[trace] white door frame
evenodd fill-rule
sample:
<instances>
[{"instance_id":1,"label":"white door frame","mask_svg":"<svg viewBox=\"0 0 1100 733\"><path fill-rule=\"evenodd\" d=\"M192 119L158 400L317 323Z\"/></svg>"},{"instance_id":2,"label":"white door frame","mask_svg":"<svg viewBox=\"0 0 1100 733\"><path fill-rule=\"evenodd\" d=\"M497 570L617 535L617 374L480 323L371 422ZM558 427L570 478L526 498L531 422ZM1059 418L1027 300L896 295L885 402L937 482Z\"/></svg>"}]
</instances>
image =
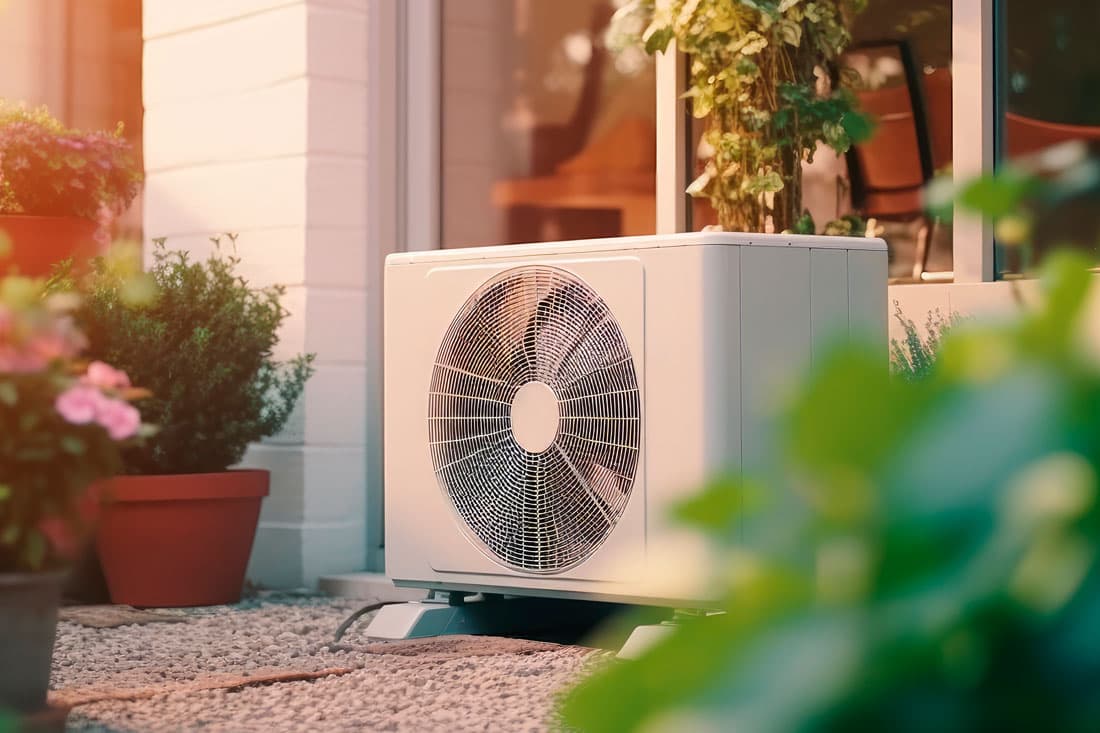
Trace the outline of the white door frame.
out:
<instances>
[{"instance_id":1,"label":"white door frame","mask_svg":"<svg viewBox=\"0 0 1100 733\"><path fill-rule=\"evenodd\" d=\"M995 45L994 0L952 0L952 63L953 139L952 164L955 181L962 181L994 170L995 158ZM953 242L954 282L959 283L991 282L995 279L995 253L992 226L986 219L968 215L957 209L953 224Z\"/></svg>"},{"instance_id":2,"label":"white door frame","mask_svg":"<svg viewBox=\"0 0 1100 733\"><path fill-rule=\"evenodd\" d=\"M403 171L399 174L398 186L403 192L400 209L403 228L401 235L402 250L407 251L438 249L441 245L441 169L441 68L442 58L441 7L440 0L405 0L399 3L399 36L403 41L403 52L400 56L400 71L402 92L399 98L399 145L404 157Z\"/></svg>"}]
</instances>

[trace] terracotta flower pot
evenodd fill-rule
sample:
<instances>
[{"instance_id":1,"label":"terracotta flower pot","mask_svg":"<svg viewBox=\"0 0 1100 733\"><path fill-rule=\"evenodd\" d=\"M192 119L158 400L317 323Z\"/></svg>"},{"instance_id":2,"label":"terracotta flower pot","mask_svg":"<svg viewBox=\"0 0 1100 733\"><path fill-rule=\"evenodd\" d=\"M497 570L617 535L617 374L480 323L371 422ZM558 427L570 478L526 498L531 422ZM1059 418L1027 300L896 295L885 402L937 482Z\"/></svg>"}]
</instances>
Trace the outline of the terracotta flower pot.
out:
<instances>
[{"instance_id":1,"label":"terracotta flower pot","mask_svg":"<svg viewBox=\"0 0 1100 733\"><path fill-rule=\"evenodd\" d=\"M36 573L0 573L0 710L12 710L22 713L35 713L45 708L63 577L62 573L40 572Z\"/></svg>"},{"instance_id":2,"label":"terracotta flower pot","mask_svg":"<svg viewBox=\"0 0 1100 733\"><path fill-rule=\"evenodd\" d=\"M218 605L239 601L263 498L268 493L269 472L257 470L236 470L223 473L117 477L111 480L98 528L97 545L112 602L140 607L172 607Z\"/></svg>"},{"instance_id":3,"label":"terracotta flower pot","mask_svg":"<svg viewBox=\"0 0 1100 733\"><path fill-rule=\"evenodd\" d=\"M0 215L0 231L5 235L12 246L11 257L0 259L0 271L6 271L9 266L14 265L18 268L19 274L33 277L48 276L55 264L71 257L76 270L86 269L91 258L101 253L101 245L96 241L97 223L91 220L74 217Z\"/></svg>"}]
</instances>

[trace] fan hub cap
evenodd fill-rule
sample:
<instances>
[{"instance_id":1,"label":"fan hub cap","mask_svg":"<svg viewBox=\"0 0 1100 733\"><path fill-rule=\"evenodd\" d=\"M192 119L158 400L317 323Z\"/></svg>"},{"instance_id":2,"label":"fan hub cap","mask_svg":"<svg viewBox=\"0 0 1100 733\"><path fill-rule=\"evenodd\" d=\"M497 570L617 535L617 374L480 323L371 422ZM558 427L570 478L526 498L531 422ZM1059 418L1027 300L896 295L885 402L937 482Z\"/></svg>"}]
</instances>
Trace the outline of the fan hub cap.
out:
<instances>
[{"instance_id":1,"label":"fan hub cap","mask_svg":"<svg viewBox=\"0 0 1100 733\"><path fill-rule=\"evenodd\" d=\"M513 398L511 405L511 429L516 442L525 450L531 453L541 453L550 448L557 436L560 418L560 409L558 399L552 388L542 382L530 381L520 387Z\"/></svg>"}]
</instances>

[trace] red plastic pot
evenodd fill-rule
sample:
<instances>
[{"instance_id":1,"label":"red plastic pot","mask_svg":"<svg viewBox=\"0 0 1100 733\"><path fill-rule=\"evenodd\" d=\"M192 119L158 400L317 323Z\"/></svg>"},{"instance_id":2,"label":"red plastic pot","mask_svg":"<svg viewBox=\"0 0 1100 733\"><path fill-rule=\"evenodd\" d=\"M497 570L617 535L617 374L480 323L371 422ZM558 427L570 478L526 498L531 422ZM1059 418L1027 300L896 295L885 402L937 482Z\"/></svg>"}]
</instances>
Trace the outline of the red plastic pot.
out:
<instances>
[{"instance_id":1,"label":"red plastic pot","mask_svg":"<svg viewBox=\"0 0 1100 733\"><path fill-rule=\"evenodd\" d=\"M97 223L91 220L73 217L10 215L0 215L0 230L12 246L11 257L0 259L0 271L6 271L10 265L15 265L21 275L35 277L48 276L56 264L69 258L73 258L74 268L79 271L86 269L90 260L101 252L101 245L96 241Z\"/></svg>"},{"instance_id":2,"label":"red plastic pot","mask_svg":"<svg viewBox=\"0 0 1100 733\"><path fill-rule=\"evenodd\" d=\"M112 602L140 607L175 607L216 605L239 602L263 499L269 488L269 472L258 470L237 470L219 473L152 476L129 476L112 478L106 489L107 499L98 527L97 547Z\"/></svg>"}]
</instances>

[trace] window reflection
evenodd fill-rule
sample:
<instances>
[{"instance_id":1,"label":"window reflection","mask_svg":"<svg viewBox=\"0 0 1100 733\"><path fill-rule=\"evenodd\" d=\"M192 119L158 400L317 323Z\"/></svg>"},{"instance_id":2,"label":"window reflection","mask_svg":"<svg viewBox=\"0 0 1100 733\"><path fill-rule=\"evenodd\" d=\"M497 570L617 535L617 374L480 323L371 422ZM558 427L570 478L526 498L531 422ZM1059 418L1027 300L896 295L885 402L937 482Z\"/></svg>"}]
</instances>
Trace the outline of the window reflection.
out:
<instances>
[{"instance_id":1,"label":"window reflection","mask_svg":"<svg viewBox=\"0 0 1100 733\"><path fill-rule=\"evenodd\" d=\"M847 62L861 72L862 82L856 91L864 108L878 121L875 135L870 141L853 149L846 159L850 169L851 196L854 210L880 221L891 253L890 274L897 278L919 278L928 273L953 270L951 225L925 217L921 190L934 175L950 175L952 159L952 21L950 0L905 0L887 3L872 2L853 24L853 47Z\"/></svg>"},{"instance_id":2,"label":"window reflection","mask_svg":"<svg viewBox=\"0 0 1100 733\"><path fill-rule=\"evenodd\" d=\"M644 53L611 55L604 46L604 34L615 6L608 0L443 0L442 135L442 241L447 247L653 233L655 210L655 87L653 62Z\"/></svg>"},{"instance_id":3,"label":"window reflection","mask_svg":"<svg viewBox=\"0 0 1100 733\"><path fill-rule=\"evenodd\" d=\"M1039 4L1026 0L1005 0L997 56L998 99L1001 122L1000 149L1002 157L1013 158L1035 154L1053 145L1072 140L1084 140L1095 147L1100 145L1100 46L1096 39L1096 30L1100 25L1100 5L1093 0L1051 0ZM1100 258L1100 249L1095 245L1100 219L1100 196L1086 195L1059 207L1058 218L1039 221L1035 232L1036 260L1052 247L1072 242L1087 248ZM997 264L1000 274L1020 274L1024 264L1018 251L998 247Z\"/></svg>"}]
</instances>

